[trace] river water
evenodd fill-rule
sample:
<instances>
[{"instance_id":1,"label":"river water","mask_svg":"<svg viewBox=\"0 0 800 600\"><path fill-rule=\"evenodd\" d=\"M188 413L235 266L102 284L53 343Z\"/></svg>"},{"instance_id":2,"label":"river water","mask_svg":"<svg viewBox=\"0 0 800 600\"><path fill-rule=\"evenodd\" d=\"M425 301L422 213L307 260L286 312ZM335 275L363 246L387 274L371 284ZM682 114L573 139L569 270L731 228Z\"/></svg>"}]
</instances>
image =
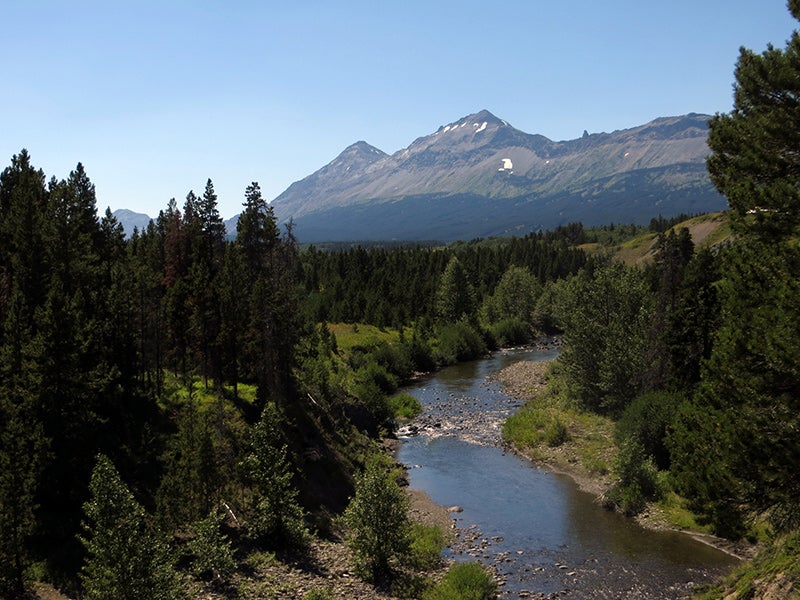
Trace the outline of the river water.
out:
<instances>
[{"instance_id":1,"label":"river water","mask_svg":"<svg viewBox=\"0 0 800 600\"><path fill-rule=\"evenodd\" d=\"M487 376L518 360L545 360L556 356L556 349L499 352L483 360L451 366L405 390L418 398L424 406L423 415L414 421L419 433L402 437L399 460L408 467L410 487L423 490L438 504L459 507L464 510L453 514L459 534L449 554L457 560L478 560L494 567L502 582L502 597L617 598L684 598L694 585L712 581L736 563L735 559L684 534L646 530L633 521L602 508L593 496L580 490L571 479L534 466L513 454L505 453L499 445L499 423L520 404L502 393L499 384L487 380Z\"/></svg>"}]
</instances>

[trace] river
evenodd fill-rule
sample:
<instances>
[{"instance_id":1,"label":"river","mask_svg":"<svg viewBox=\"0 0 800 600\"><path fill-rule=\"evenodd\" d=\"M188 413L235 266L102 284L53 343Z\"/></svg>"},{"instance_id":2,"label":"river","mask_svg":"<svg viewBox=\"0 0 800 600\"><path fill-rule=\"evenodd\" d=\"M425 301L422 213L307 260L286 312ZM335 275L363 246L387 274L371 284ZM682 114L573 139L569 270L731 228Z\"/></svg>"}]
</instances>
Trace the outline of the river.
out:
<instances>
[{"instance_id":1,"label":"river","mask_svg":"<svg viewBox=\"0 0 800 600\"><path fill-rule=\"evenodd\" d=\"M710 582L736 564L737 560L682 533L648 531L633 521L602 508L592 495L580 490L571 479L531 465L528 461L503 451L499 444L499 423L519 406L519 402L503 394L498 383L487 380L487 376L518 360L545 360L556 356L555 349L501 351L485 359L446 368L404 390L419 398L425 410L413 425L419 433L403 436L398 459L407 466L410 487L425 491L437 504L460 507L462 511L453 514L459 534L449 553L455 560L478 560L493 567L503 583L501 591L504 597L615 598L684 598L696 584Z\"/></svg>"}]
</instances>

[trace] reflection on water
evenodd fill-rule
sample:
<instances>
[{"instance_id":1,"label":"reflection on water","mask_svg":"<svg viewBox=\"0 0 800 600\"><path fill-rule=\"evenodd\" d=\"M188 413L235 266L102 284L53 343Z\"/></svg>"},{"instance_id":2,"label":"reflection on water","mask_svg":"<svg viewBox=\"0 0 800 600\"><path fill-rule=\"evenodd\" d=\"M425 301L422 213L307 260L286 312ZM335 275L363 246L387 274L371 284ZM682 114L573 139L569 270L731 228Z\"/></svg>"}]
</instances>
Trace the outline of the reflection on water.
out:
<instances>
[{"instance_id":1,"label":"reflection on water","mask_svg":"<svg viewBox=\"0 0 800 600\"><path fill-rule=\"evenodd\" d=\"M580 491L571 480L536 467L498 448L470 443L458 436L430 437L423 435L405 440L398 458L409 467L410 486L426 491L434 501L445 506L458 505L464 509L458 515L458 526L471 541L456 559L478 559L495 565L507 582L502 590L513 598L523 589L534 594L556 594L574 598L676 598L686 596L690 584L708 581L734 563L730 557L682 534L647 531L632 521L603 509L590 494ZM450 367L407 391L417 396L428 410L436 411L438 403L452 406L452 397L476 399L466 404L470 410L493 410L503 397L496 384L485 382L486 376L517 360L555 356L554 350L547 353L503 353L484 360Z\"/></svg>"}]
</instances>

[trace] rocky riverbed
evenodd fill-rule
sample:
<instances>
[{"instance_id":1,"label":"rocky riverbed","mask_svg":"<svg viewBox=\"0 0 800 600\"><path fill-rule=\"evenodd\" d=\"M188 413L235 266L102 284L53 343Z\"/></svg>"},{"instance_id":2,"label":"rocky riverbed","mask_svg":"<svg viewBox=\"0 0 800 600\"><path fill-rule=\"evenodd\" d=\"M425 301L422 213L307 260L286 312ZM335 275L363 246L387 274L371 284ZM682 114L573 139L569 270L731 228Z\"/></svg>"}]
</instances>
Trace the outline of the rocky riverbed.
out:
<instances>
[{"instance_id":1,"label":"rocky riverbed","mask_svg":"<svg viewBox=\"0 0 800 600\"><path fill-rule=\"evenodd\" d=\"M690 595L697 582L710 580L710 573L706 568L688 563L683 572L660 575L657 570L639 574L637 563L615 562L600 548L597 553L580 554L555 546L542 547L514 541L515 536L493 531L489 525L477 526L469 515L474 513L474 505L469 505L462 515L455 506L449 517L455 525L454 538L449 551L455 558L478 560L492 569L500 584L502 597L556 598L682 598ZM514 450L505 446L502 437L502 424L527 401L542 392L550 362L525 360L514 362L512 355L506 361L494 354L491 364L500 369L490 374L484 366L462 368L459 376L445 375L429 386L424 380L416 387L426 411L400 432L414 447L425 446L440 438L453 438L454 442L498 448L503 453ZM575 456L579 454L569 443L552 450L552 456L545 454L527 456L536 464L570 476L584 490L598 496L610 485L612 476L607 473L589 473ZM613 422L601 424L613 450ZM590 433L593 440L597 432L577 432L574 428L586 428L588 424L582 421L574 425L570 433ZM413 482L417 467L411 459L407 465ZM432 466L422 457L422 472L430 473ZM471 386L460 384L464 377L474 377ZM461 460L460 469L470 469L473 463ZM448 448L460 448L445 439Z\"/></svg>"}]
</instances>

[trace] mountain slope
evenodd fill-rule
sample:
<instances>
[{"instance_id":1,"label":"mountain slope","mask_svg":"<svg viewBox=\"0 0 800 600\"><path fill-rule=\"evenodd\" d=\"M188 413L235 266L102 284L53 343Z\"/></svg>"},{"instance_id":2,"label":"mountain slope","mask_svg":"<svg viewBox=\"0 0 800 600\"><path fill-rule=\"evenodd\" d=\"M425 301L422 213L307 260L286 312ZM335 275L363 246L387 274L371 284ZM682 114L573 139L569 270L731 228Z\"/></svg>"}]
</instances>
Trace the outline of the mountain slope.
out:
<instances>
[{"instance_id":1,"label":"mountain slope","mask_svg":"<svg viewBox=\"0 0 800 600\"><path fill-rule=\"evenodd\" d=\"M407 148L389 155L361 141L351 146L325 167L291 186L272 202L280 221L294 220L300 241L371 239L434 239L449 240L548 229L570 221L581 221L588 225L616 222L643 222L660 213L667 217L683 212L705 212L724 208L725 201L713 188L705 171L707 116L692 114L680 117L662 118L632 129L584 136L577 140L554 142L543 136L522 132L485 110L441 127L432 134L417 139Z\"/></svg>"},{"instance_id":2,"label":"mountain slope","mask_svg":"<svg viewBox=\"0 0 800 600\"><path fill-rule=\"evenodd\" d=\"M134 228L138 229L140 233L145 230L149 224L151 217L143 213L139 213L126 209L116 209L112 214L122 226L127 237L130 237L133 233Z\"/></svg>"}]
</instances>

